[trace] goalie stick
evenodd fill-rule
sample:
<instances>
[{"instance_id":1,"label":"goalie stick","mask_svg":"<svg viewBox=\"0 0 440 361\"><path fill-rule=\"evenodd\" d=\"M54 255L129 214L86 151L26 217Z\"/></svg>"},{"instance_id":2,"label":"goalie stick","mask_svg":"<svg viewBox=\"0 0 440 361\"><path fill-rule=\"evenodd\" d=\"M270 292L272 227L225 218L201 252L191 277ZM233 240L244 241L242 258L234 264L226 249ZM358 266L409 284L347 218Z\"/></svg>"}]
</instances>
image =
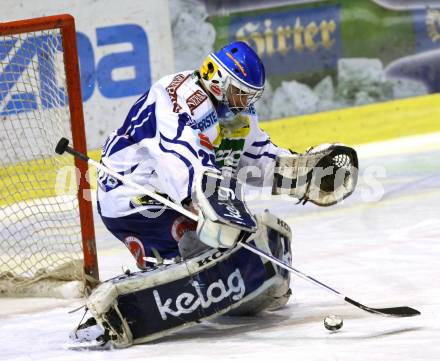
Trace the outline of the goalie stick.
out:
<instances>
[{"instance_id":1,"label":"goalie stick","mask_svg":"<svg viewBox=\"0 0 440 361\"><path fill-rule=\"evenodd\" d=\"M271 261L277 265L285 269L301 278L330 292L337 295L345 301L367 312L380 315L392 317L410 317L420 315L420 312L410 307L406 306L386 308L374 308L366 306L350 298L345 296L338 291L332 288L312 277L307 275L299 270L283 262L269 254L247 243L241 243L242 246L250 251L259 255Z\"/></svg>"},{"instance_id":2,"label":"goalie stick","mask_svg":"<svg viewBox=\"0 0 440 361\"><path fill-rule=\"evenodd\" d=\"M58 143L54 151L60 155L66 152L82 160L87 162L91 165L126 184L155 199L165 205L179 212L187 217L197 221L198 217L193 213L178 205L170 200L165 198L154 192L140 185L129 180L122 176L118 173L110 169L88 157L87 155L83 154L69 146L69 140L65 138L61 138Z\"/></svg>"},{"instance_id":3,"label":"goalie stick","mask_svg":"<svg viewBox=\"0 0 440 361\"><path fill-rule=\"evenodd\" d=\"M245 242L241 242L240 246L270 261L303 279L341 298L346 302L354 306L367 312L383 316L394 317L410 317L420 315L419 311L410 307L406 306L386 308L374 308L366 306L344 295L338 291L332 288L312 277L257 248ZM65 138L61 138L56 147L55 151L59 154L66 152L83 160L124 183L133 187L161 202L165 205L179 212L189 218L197 222L198 216L179 205L167 199L136 183L129 181L124 177L101 164L91 159L86 155L79 152L69 146L69 141Z\"/></svg>"}]
</instances>

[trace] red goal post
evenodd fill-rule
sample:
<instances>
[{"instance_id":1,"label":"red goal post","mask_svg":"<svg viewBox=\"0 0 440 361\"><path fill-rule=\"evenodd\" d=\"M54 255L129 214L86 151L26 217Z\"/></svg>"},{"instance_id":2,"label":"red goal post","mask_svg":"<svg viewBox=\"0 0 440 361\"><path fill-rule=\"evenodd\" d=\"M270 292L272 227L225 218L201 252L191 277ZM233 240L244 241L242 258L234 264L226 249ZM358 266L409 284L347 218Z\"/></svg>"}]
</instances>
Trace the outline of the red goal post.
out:
<instances>
[{"instance_id":1,"label":"red goal post","mask_svg":"<svg viewBox=\"0 0 440 361\"><path fill-rule=\"evenodd\" d=\"M57 109L67 109L67 115L70 119L70 135L74 148L83 153L87 153L78 59L74 18L67 14L63 14L32 19L0 23L0 43L5 48L0 50L0 121L22 124L25 118L26 124L20 131L29 138L23 146L23 152L8 158L0 167L13 183L15 178L22 178L23 172L17 170L17 164L24 169L28 169L23 164L33 164L29 168L34 170L35 164L43 161L47 163L51 158L51 154L55 160L54 145L58 139L53 124L64 123L66 117L62 112L58 116ZM99 279L92 207L91 200L86 200L90 187L86 176L88 167L86 162L75 159L75 166L80 172L77 200L77 207L79 211L80 235L82 245L84 280L90 287ZM36 198L40 199L48 195L52 198L52 191L38 189L27 192L33 200L31 206L28 198L20 196L15 204L28 203L25 207L30 214ZM41 138L48 139L46 146L53 146L48 152L40 155L35 153L30 157L26 157L24 150L28 144L39 143ZM61 52L65 74L55 74L56 70L62 72L61 66L55 70L54 59L59 57ZM34 61L35 76L27 75L28 70L22 70ZM32 140L34 130L32 121L35 117L35 123L42 123ZM60 229L53 241L62 236L64 226L60 224ZM2 206L10 211L12 201L5 201ZM51 204L50 210L41 213L56 212L56 205ZM45 166L53 172L58 167L50 164ZM9 133L15 129L13 125L8 128ZM32 46L37 46L35 50L29 50ZM22 57L27 53L30 59ZM36 89L29 92L28 87ZM24 184L35 183L31 180ZM2 227L11 226L10 222ZM59 206L64 205L61 199ZM0 243L4 241L0 235ZM47 116L52 116L48 122ZM72 222L69 218L69 228ZM65 84L58 84L64 80ZM8 173L11 168L15 170ZM67 96L68 102L64 102ZM42 193L43 197L38 198ZM28 39L26 34L30 34Z\"/></svg>"}]
</instances>

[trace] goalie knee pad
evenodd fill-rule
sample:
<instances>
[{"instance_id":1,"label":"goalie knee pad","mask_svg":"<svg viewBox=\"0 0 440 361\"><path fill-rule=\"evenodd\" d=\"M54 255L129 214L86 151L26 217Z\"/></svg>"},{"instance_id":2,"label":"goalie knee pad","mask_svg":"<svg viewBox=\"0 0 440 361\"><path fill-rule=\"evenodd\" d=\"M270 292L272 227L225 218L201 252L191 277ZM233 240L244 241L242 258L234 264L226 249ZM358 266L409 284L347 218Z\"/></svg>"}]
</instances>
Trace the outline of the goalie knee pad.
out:
<instances>
[{"instance_id":1,"label":"goalie knee pad","mask_svg":"<svg viewBox=\"0 0 440 361\"><path fill-rule=\"evenodd\" d=\"M285 306L291 296L290 281L290 274L288 271L276 266L266 259L262 259L267 271L274 273L273 284L259 294L231 310L227 315L238 316L243 316L254 315L266 310L274 310ZM258 248L271 254L277 258L290 265L292 261L291 242L291 231L289 226L282 220L267 211L257 217L259 228L254 239L255 244Z\"/></svg>"},{"instance_id":2,"label":"goalie knee pad","mask_svg":"<svg viewBox=\"0 0 440 361\"><path fill-rule=\"evenodd\" d=\"M239 246L222 250L212 249L199 256L181 262L168 265L162 265L153 269L120 276L103 283L94 290L87 301L87 307L100 325L104 327L112 343L117 347L124 347L153 340L213 317L237 310L237 314L244 314L247 308L258 303L258 311L271 307L288 293L289 274L265 259ZM291 233L287 225L279 219L266 212L262 215L257 217L259 226L257 231L248 242L252 242L260 249L290 263L291 257L290 249Z\"/></svg>"}]
</instances>

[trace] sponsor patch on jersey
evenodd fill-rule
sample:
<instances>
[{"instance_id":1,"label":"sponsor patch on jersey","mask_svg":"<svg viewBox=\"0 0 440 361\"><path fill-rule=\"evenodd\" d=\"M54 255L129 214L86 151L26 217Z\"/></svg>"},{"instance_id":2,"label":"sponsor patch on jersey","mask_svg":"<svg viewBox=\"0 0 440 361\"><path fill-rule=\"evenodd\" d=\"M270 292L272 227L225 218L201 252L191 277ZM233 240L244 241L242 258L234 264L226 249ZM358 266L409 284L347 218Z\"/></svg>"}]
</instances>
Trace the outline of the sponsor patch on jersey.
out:
<instances>
[{"instance_id":1,"label":"sponsor patch on jersey","mask_svg":"<svg viewBox=\"0 0 440 361\"><path fill-rule=\"evenodd\" d=\"M123 241L124 243L130 251L135 259L139 268L144 269L145 267L145 262L144 258L146 255L144 247L142 243L137 237L133 236L126 236Z\"/></svg>"},{"instance_id":2,"label":"sponsor patch on jersey","mask_svg":"<svg viewBox=\"0 0 440 361\"><path fill-rule=\"evenodd\" d=\"M209 128L218 122L218 118L216 113L217 112L213 111L209 113L201 118L202 119L197 120L197 129L198 129L202 132Z\"/></svg>"},{"instance_id":3,"label":"sponsor patch on jersey","mask_svg":"<svg viewBox=\"0 0 440 361\"><path fill-rule=\"evenodd\" d=\"M216 149L215 152L216 161L218 165L222 170L228 170L233 172L237 169L243 150L241 149L231 149L234 145L230 148L226 149ZM242 145L238 143L240 142L235 142L238 144L237 148Z\"/></svg>"},{"instance_id":4,"label":"sponsor patch on jersey","mask_svg":"<svg viewBox=\"0 0 440 361\"><path fill-rule=\"evenodd\" d=\"M123 183L119 180L109 175L102 171L98 170L97 173L98 184L100 187L104 192L108 192L122 185Z\"/></svg>"},{"instance_id":5,"label":"sponsor patch on jersey","mask_svg":"<svg viewBox=\"0 0 440 361\"><path fill-rule=\"evenodd\" d=\"M133 197L130 201L130 208L134 209L132 208L147 206L163 206L162 202L159 201L155 199L148 195L142 195L144 196L139 196ZM168 198L166 194L155 192L160 196Z\"/></svg>"},{"instance_id":6,"label":"sponsor patch on jersey","mask_svg":"<svg viewBox=\"0 0 440 361\"><path fill-rule=\"evenodd\" d=\"M214 148L214 147L209 139L205 134L201 133L198 134L200 145L208 149L209 150L213 150Z\"/></svg>"},{"instance_id":7,"label":"sponsor patch on jersey","mask_svg":"<svg viewBox=\"0 0 440 361\"><path fill-rule=\"evenodd\" d=\"M192 115L194 115L194 110L199 106L206 100L208 99L208 96L200 90L196 90L192 95L190 95L186 101L190 109Z\"/></svg>"},{"instance_id":8,"label":"sponsor patch on jersey","mask_svg":"<svg viewBox=\"0 0 440 361\"><path fill-rule=\"evenodd\" d=\"M178 113L182 108L183 107L179 105L177 101L177 92L178 88L182 85L191 74L185 76L184 74L177 74L173 79L170 84L166 87L166 91L167 91L173 104L173 112Z\"/></svg>"},{"instance_id":9,"label":"sponsor patch on jersey","mask_svg":"<svg viewBox=\"0 0 440 361\"><path fill-rule=\"evenodd\" d=\"M178 242L180 241L186 232L191 231L195 231L197 227L197 222L191 220L184 216L183 216L176 218L176 219L173 223L171 229L171 234L174 239Z\"/></svg>"}]
</instances>

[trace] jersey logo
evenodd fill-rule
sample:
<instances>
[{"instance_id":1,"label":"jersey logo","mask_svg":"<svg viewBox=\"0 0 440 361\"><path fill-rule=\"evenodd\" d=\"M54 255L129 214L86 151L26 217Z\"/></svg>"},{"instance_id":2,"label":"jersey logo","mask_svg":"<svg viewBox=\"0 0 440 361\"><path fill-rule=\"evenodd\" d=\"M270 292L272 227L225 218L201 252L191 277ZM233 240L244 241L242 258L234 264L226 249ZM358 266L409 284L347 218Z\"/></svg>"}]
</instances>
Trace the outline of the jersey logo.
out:
<instances>
[{"instance_id":1,"label":"jersey logo","mask_svg":"<svg viewBox=\"0 0 440 361\"><path fill-rule=\"evenodd\" d=\"M191 220L184 216L180 216L182 217L179 217L173 222L171 230L172 237L178 242L182 239L185 234L186 233L190 231L195 231L197 227L197 223Z\"/></svg>"},{"instance_id":2,"label":"jersey logo","mask_svg":"<svg viewBox=\"0 0 440 361\"><path fill-rule=\"evenodd\" d=\"M119 180L113 177L102 171L98 170L97 173L97 178L98 184L100 187L104 192L108 192L122 185L123 183Z\"/></svg>"},{"instance_id":3,"label":"jersey logo","mask_svg":"<svg viewBox=\"0 0 440 361\"><path fill-rule=\"evenodd\" d=\"M123 241L132 254L136 261L139 268L144 269L145 269L145 262L144 258L146 254L145 251L144 247L142 243L137 237L131 236L126 236Z\"/></svg>"},{"instance_id":4,"label":"jersey logo","mask_svg":"<svg viewBox=\"0 0 440 361\"><path fill-rule=\"evenodd\" d=\"M229 120L223 120L223 125L221 130L223 138L245 138L249 135L250 131L250 117L247 115L238 114Z\"/></svg>"},{"instance_id":5,"label":"jersey logo","mask_svg":"<svg viewBox=\"0 0 440 361\"><path fill-rule=\"evenodd\" d=\"M167 91L173 104L173 112L178 113L179 113L182 108L183 107L179 105L177 101L177 91L179 87L183 84L190 75L185 76L184 74L177 74L173 79L171 83L166 87L166 91Z\"/></svg>"},{"instance_id":6,"label":"jersey logo","mask_svg":"<svg viewBox=\"0 0 440 361\"><path fill-rule=\"evenodd\" d=\"M199 132L198 137L199 135L200 145L210 150L213 150L214 148L214 147L207 136L204 134Z\"/></svg>"},{"instance_id":7,"label":"jersey logo","mask_svg":"<svg viewBox=\"0 0 440 361\"><path fill-rule=\"evenodd\" d=\"M213 111L199 120L197 122L197 129L198 129L202 132L209 128L218 122L218 119L216 113Z\"/></svg>"},{"instance_id":8,"label":"jersey logo","mask_svg":"<svg viewBox=\"0 0 440 361\"><path fill-rule=\"evenodd\" d=\"M188 105L192 115L194 115L194 110L199 106L209 97L200 90L198 90L193 93L193 94L189 96L186 102L187 102L187 106Z\"/></svg>"},{"instance_id":9,"label":"jersey logo","mask_svg":"<svg viewBox=\"0 0 440 361\"><path fill-rule=\"evenodd\" d=\"M238 166L241 156L241 155L243 151L241 150L224 149L220 149L215 151L216 157L216 162L222 167L220 168L227 167L234 169Z\"/></svg>"}]
</instances>

